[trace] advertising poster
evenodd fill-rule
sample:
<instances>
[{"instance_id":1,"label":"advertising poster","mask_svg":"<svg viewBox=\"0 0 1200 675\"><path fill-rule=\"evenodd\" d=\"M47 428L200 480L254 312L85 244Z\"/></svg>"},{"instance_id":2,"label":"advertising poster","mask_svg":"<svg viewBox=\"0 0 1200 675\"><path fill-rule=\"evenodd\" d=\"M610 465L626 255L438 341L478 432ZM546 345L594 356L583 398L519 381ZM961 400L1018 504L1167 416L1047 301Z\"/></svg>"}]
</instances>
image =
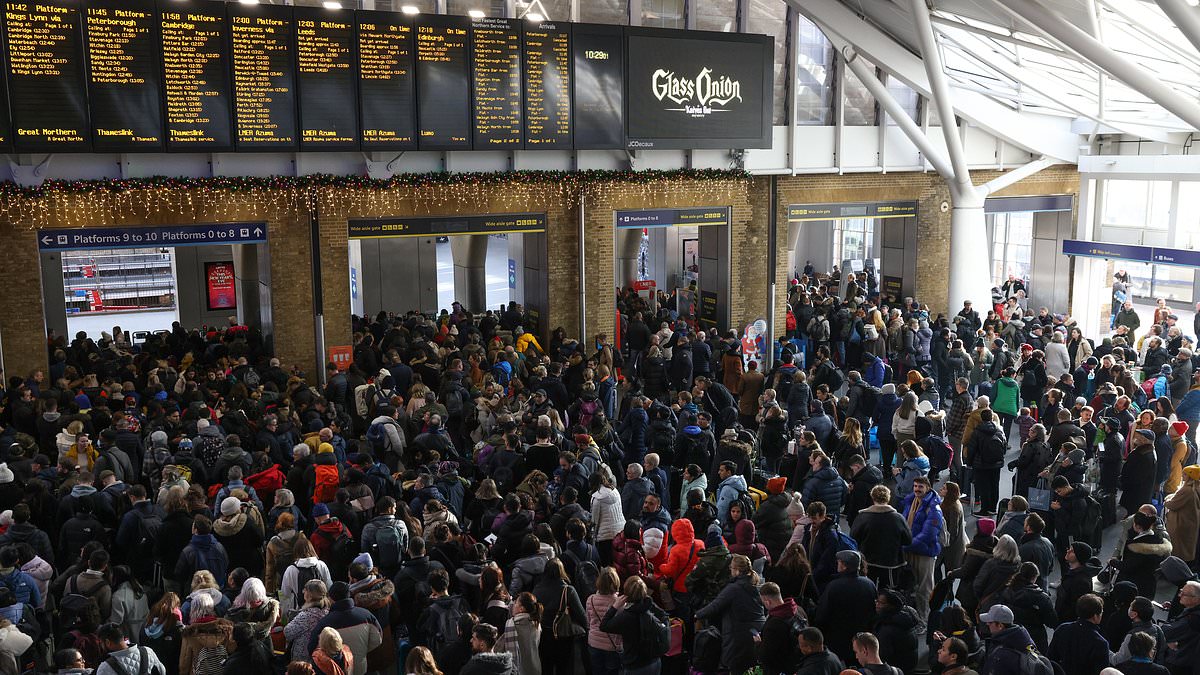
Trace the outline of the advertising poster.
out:
<instances>
[{"instance_id":1,"label":"advertising poster","mask_svg":"<svg viewBox=\"0 0 1200 675\"><path fill-rule=\"evenodd\" d=\"M237 309L236 287L234 271L234 265L232 261L222 261L205 263L205 272L207 295L207 307L209 311Z\"/></svg>"}]
</instances>

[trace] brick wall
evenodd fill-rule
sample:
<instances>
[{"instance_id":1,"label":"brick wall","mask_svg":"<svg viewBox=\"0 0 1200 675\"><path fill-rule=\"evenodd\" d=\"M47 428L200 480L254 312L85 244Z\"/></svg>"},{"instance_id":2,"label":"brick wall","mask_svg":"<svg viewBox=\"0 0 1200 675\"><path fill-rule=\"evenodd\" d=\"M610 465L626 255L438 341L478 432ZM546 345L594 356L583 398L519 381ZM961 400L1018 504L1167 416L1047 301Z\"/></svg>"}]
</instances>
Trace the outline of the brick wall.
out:
<instances>
[{"instance_id":1,"label":"brick wall","mask_svg":"<svg viewBox=\"0 0 1200 675\"><path fill-rule=\"evenodd\" d=\"M271 303L275 352L285 363L311 367L315 344L311 304L310 251L307 213L267 207L277 195L272 193L201 194L194 192L161 190L145 208L139 195L126 194L123 198L100 196L68 196L48 200L44 216L0 223L0 235L6 243L7 266L0 266L0 283L6 292L0 294L0 328L5 368L10 374L24 374L35 368L45 368L48 362L45 346L45 322L36 227L44 229L127 226L184 225L223 222L267 223L272 286Z\"/></svg>"}]
</instances>

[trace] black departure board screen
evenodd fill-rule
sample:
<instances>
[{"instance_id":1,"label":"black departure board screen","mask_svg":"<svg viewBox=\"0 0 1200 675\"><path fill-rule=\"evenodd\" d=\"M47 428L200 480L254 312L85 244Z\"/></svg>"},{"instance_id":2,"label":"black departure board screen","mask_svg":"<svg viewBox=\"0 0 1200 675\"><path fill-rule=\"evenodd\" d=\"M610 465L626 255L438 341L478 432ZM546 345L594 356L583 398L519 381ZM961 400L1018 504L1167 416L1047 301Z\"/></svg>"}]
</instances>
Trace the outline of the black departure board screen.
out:
<instances>
[{"instance_id":1,"label":"black departure board screen","mask_svg":"<svg viewBox=\"0 0 1200 675\"><path fill-rule=\"evenodd\" d=\"M571 119L571 33L569 24L542 23L537 25L527 23L524 30L524 56L525 143L526 149L572 149Z\"/></svg>"},{"instance_id":2,"label":"black departure board screen","mask_svg":"<svg viewBox=\"0 0 1200 675\"><path fill-rule=\"evenodd\" d=\"M574 147L578 149L624 149L624 33L622 27L598 25L573 25L572 44L574 68L573 99Z\"/></svg>"},{"instance_id":3,"label":"black departure board screen","mask_svg":"<svg viewBox=\"0 0 1200 675\"><path fill-rule=\"evenodd\" d=\"M84 15L84 34L87 58L87 77L93 148L98 151L128 152L137 151L159 151L164 147L160 77L161 71L158 38L158 16L153 0L87 0Z\"/></svg>"},{"instance_id":4,"label":"black departure board screen","mask_svg":"<svg viewBox=\"0 0 1200 675\"><path fill-rule=\"evenodd\" d=\"M474 149L520 148L522 143L522 93L521 62L522 58L520 24L520 19L479 18L472 22L471 56L474 103Z\"/></svg>"},{"instance_id":5,"label":"black departure board screen","mask_svg":"<svg viewBox=\"0 0 1200 675\"><path fill-rule=\"evenodd\" d=\"M412 25L404 15L378 11L357 11L356 16L358 35L358 80L361 114L361 145L363 150L403 150L416 148L414 53Z\"/></svg>"},{"instance_id":6,"label":"black departure board screen","mask_svg":"<svg viewBox=\"0 0 1200 675\"><path fill-rule=\"evenodd\" d=\"M230 52L233 64L232 80L235 139L238 150L290 150L296 147L295 73L292 8L274 5L231 3L227 5L230 24Z\"/></svg>"},{"instance_id":7,"label":"black departure board screen","mask_svg":"<svg viewBox=\"0 0 1200 675\"><path fill-rule=\"evenodd\" d=\"M80 27L80 5L72 0L40 0L36 2L6 2L4 24L9 89L15 147L18 152L85 151L90 149L89 130Z\"/></svg>"},{"instance_id":8,"label":"black departure board screen","mask_svg":"<svg viewBox=\"0 0 1200 675\"><path fill-rule=\"evenodd\" d=\"M233 145L231 118L231 97L227 51L228 23L224 6L210 2L183 2L179 0L164 0L160 7L160 29L166 125L167 150L190 152L211 152L232 150Z\"/></svg>"},{"instance_id":9,"label":"black departure board screen","mask_svg":"<svg viewBox=\"0 0 1200 675\"><path fill-rule=\"evenodd\" d=\"M629 28L627 37L628 67L626 86L627 114L627 147L631 149L744 148L770 147L773 85L773 41L769 36L655 30Z\"/></svg>"},{"instance_id":10,"label":"black departure board screen","mask_svg":"<svg viewBox=\"0 0 1200 675\"><path fill-rule=\"evenodd\" d=\"M471 85L469 67L469 52L470 20L464 17L450 16L421 15L415 24L415 39L419 136L418 145L421 150L438 150L471 149Z\"/></svg>"},{"instance_id":11,"label":"black departure board screen","mask_svg":"<svg viewBox=\"0 0 1200 675\"><path fill-rule=\"evenodd\" d=\"M0 74L0 151L10 151L12 148L12 127L9 115L8 109L4 102L8 100L7 93L7 78ZM0 50L0 73L5 73L8 71L7 64L7 55L4 50Z\"/></svg>"},{"instance_id":12,"label":"black departure board screen","mask_svg":"<svg viewBox=\"0 0 1200 675\"><path fill-rule=\"evenodd\" d=\"M356 29L353 13L348 11L298 7L293 10L296 29L296 53L300 122L300 146L302 150L346 150L359 148L355 58Z\"/></svg>"}]
</instances>

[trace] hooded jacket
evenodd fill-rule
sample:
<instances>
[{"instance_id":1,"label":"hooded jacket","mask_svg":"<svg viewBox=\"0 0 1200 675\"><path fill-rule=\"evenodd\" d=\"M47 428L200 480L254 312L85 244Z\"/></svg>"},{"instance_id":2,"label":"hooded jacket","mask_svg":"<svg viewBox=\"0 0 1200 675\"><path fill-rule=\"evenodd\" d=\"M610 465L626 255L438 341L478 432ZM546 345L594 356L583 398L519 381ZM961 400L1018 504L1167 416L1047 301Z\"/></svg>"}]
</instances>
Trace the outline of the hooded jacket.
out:
<instances>
[{"instance_id":1,"label":"hooded jacket","mask_svg":"<svg viewBox=\"0 0 1200 675\"><path fill-rule=\"evenodd\" d=\"M230 519L223 517L213 521L213 532L219 542L224 546L229 558L229 562L232 567L244 567L254 576L261 576L264 568L263 548L264 530L259 513L253 508L244 508Z\"/></svg>"},{"instance_id":2,"label":"hooded jacket","mask_svg":"<svg viewBox=\"0 0 1200 675\"><path fill-rule=\"evenodd\" d=\"M509 588L510 595L514 598L522 592L530 592L544 573L548 559L539 553L530 556L518 559L513 566Z\"/></svg>"},{"instance_id":3,"label":"hooded jacket","mask_svg":"<svg viewBox=\"0 0 1200 675\"><path fill-rule=\"evenodd\" d=\"M716 504L718 519L723 523L727 522L731 504L738 499L739 494L747 490L747 485L744 476L736 473L722 480L717 490Z\"/></svg>"},{"instance_id":4,"label":"hooded jacket","mask_svg":"<svg viewBox=\"0 0 1200 675\"><path fill-rule=\"evenodd\" d=\"M189 675L195 671L196 661L202 651L208 649L211 657L219 663L224 661L224 655L217 655L223 650L226 654L235 650L236 646L232 638L233 623L223 618L217 618L209 621L193 623L182 629L182 644L180 654L179 671L180 675ZM218 654L211 654L212 650L217 650Z\"/></svg>"},{"instance_id":5,"label":"hooded jacket","mask_svg":"<svg viewBox=\"0 0 1200 675\"><path fill-rule=\"evenodd\" d=\"M907 673L913 672L917 664L918 648L918 635L917 630L920 620L914 608L908 606L904 606L897 610L889 609L881 612L876 616L872 631L879 640L880 647L879 656L882 661Z\"/></svg>"},{"instance_id":6,"label":"hooded jacket","mask_svg":"<svg viewBox=\"0 0 1200 675\"><path fill-rule=\"evenodd\" d=\"M616 490L602 485L592 496L591 507L592 523L595 530L595 541L609 541L622 531L625 523L625 518L623 513L620 495Z\"/></svg>"},{"instance_id":7,"label":"hooded jacket","mask_svg":"<svg viewBox=\"0 0 1200 675\"><path fill-rule=\"evenodd\" d=\"M825 504L828 514L834 517L841 513L844 495L847 487L845 482L832 465L823 467L808 477L803 484L802 492L805 504L809 504L814 501L820 501Z\"/></svg>"},{"instance_id":8,"label":"hooded jacket","mask_svg":"<svg viewBox=\"0 0 1200 675\"><path fill-rule=\"evenodd\" d=\"M1034 646L1034 642L1025 628L1020 625L1012 625L992 636L990 645L984 665L980 671L981 675L1008 675L1021 672L1021 663L1024 655L1029 648Z\"/></svg>"},{"instance_id":9,"label":"hooded jacket","mask_svg":"<svg viewBox=\"0 0 1200 675\"><path fill-rule=\"evenodd\" d=\"M1155 574L1162 561L1172 554L1172 544L1152 528L1140 534L1129 532L1121 558L1117 563L1119 567L1118 581L1131 581L1137 586L1139 595L1152 598L1155 594L1157 583Z\"/></svg>"},{"instance_id":10,"label":"hooded jacket","mask_svg":"<svg viewBox=\"0 0 1200 675\"><path fill-rule=\"evenodd\" d=\"M753 517L753 522L757 530L758 539L766 548L772 560L778 561L789 541L793 530L791 520L787 513L787 508L791 501L790 496L786 493L780 493L769 496L759 507Z\"/></svg>"},{"instance_id":11,"label":"hooded jacket","mask_svg":"<svg viewBox=\"0 0 1200 675\"><path fill-rule=\"evenodd\" d=\"M666 563L656 570L656 577L674 580L673 588L676 592L683 593L687 592L687 578L697 563L700 552L704 550L704 542L695 539L692 523L686 519L680 519L671 524L671 534L674 544L670 547Z\"/></svg>"},{"instance_id":12,"label":"hooded jacket","mask_svg":"<svg viewBox=\"0 0 1200 675\"><path fill-rule=\"evenodd\" d=\"M326 627L332 627L340 633L346 646L356 657L352 671L346 675L364 675L367 671L367 659L363 657L382 643L382 631L373 613L363 608L357 607L353 599L347 598L333 603L328 614L314 627L309 639L309 654L316 650L321 630Z\"/></svg>"},{"instance_id":13,"label":"hooded jacket","mask_svg":"<svg viewBox=\"0 0 1200 675\"><path fill-rule=\"evenodd\" d=\"M178 557L174 567L175 573L175 580L184 584L189 584L194 572L200 569L208 569L216 579L222 580L226 579L229 566L229 558L224 546L210 533L209 535L192 535L191 540Z\"/></svg>"},{"instance_id":14,"label":"hooded jacket","mask_svg":"<svg viewBox=\"0 0 1200 675\"><path fill-rule=\"evenodd\" d=\"M517 670L513 661L513 655L505 652L484 652L474 654L461 670L459 675L517 675Z\"/></svg>"},{"instance_id":15,"label":"hooded jacket","mask_svg":"<svg viewBox=\"0 0 1200 675\"><path fill-rule=\"evenodd\" d=\"M945 526L945 521L940 508L941 500L937 493L931 490L921 499L921 503L912 519L911 530L913 534L911 544L904 548L905 552L936 558L941 553L940 532ZM907 523L907 515L916 497L914 492L904 499L900 513Z\"/></svg>"},{"instance_id":16,"label":"hooded jacket","mask_svg":"<svg viewBox=\"0 0 1200 675\"><path fill-rule=\"evenodd\" d=\"M1063 622L1069 621L1076 617L1076 601L1085 594L1093 592L1093 579L1104 568L1098 558L1094 556L1077 568L1064 570L1061 582L1056 594L1055 607L1059 620Z\"/></svg>"}]
</instances>

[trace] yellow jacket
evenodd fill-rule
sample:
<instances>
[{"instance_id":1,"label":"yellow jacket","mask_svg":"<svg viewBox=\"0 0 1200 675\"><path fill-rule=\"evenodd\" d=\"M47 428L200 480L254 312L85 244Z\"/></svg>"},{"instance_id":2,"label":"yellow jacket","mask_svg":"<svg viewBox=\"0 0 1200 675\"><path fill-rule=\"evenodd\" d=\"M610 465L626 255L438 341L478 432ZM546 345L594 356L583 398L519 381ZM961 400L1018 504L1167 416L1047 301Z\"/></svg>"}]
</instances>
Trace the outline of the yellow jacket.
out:
<instances>
[{"instance_id":1,"label":"yellow jacket","mask_svg":"<svg viewBox=\"0 0 1200 675\"><path fill-rule=\"evenodd\" d=\"M66 457L71 460L84 471L90 471L94 465L98 457L98 452L95 446L89 442L81 457L81 453L77 443L73 443L66 453Z\"/></svg>"},{"instance_id":2,"label":"yellow jacket","mask_svg":"<svg viewBox=\"0 0 1200 675\"><path fill-rule=\"evenodd\" d=\"M522 353L526 352L531 343L541 355L545 353L533 333L525 332L516 339L515 347L517 352Z\"/></svg>"},{"instance_id":3,"label":"yellow jacket","mask_svg":"<svg viewBox=\"0 0 1200 675\"><path fill-rule=\"evenodd\" d=\"M1183 476L1183 464L1187 457L1189 449L1185 439L1181 436L1172 440L1173 452L1171 460L1169 476L1164 485L1164 495L1170 495L1177 491L1182 482Z\"/></svg>"}]
</instances>

